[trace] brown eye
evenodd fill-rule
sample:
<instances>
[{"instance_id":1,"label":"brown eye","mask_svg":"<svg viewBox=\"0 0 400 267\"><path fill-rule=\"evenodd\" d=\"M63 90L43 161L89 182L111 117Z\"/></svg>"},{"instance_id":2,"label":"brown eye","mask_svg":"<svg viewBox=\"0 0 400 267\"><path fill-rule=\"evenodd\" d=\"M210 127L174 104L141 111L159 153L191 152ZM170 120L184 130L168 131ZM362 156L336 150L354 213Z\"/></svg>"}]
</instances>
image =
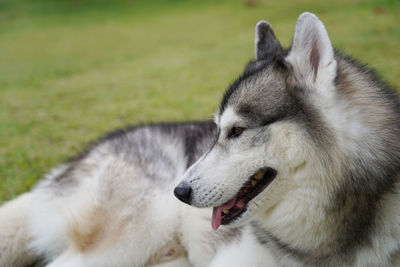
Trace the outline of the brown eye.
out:
<instances>
[{"instance_id":1,"label":"brown eye","mask_svg":"<svg viewBox=\"0 0 400 267\"><path fill-rule=\"evenodd\" d=\"M234 138L238 137L244 132L245 128L239 127L232 127L229 133L228 134L227 138Z\"/></svg>"}]
</instances>

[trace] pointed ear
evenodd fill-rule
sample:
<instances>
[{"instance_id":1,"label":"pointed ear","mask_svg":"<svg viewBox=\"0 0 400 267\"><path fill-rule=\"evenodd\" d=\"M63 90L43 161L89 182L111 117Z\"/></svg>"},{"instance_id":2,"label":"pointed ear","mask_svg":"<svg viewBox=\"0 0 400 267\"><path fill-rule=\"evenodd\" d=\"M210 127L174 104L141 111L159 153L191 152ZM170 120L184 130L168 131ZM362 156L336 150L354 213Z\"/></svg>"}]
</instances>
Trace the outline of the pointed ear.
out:
<instances>
[{"instance_id":1,"label":"pointed ear","mask_svg":"<svg viewBox=\"0 0 400 267\"><path fill-rule=\"evenodd\" d=\"M267 21L261 21L257 23L255 30L255 55L257 60L267 59L268 58L280 54L283 50L280 44L276 38L271 26Z\"/></svg>"},{"instance_id":2,"label":"pointed ear","mask_svg":"<svg viewBox=\"0 0 400 267\"><path fill-rule=\"evenodd\" d=\"M334 58L334 51L327 32L322 22L313 14L307 12L300 15L298 20L296 26L291 49L286 59L292 66L296 77L299 81L304 82L308 86L320 88L328 83L332 84L336 75L336 62Z\"/></svg>"}]
</instances>

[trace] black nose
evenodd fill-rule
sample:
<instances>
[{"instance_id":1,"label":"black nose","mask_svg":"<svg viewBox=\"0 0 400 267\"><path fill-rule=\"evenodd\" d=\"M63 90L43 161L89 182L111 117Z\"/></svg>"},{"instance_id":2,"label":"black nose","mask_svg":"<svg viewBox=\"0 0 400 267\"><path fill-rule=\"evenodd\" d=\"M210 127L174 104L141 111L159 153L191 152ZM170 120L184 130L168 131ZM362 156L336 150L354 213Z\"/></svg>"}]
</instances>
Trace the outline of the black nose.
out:
<instances>
[{"instance_id":1,"label":"black nose","mask_svg":"<svg viewBox=\"0 0 400 267\"><path fill-rule=\"evenodd\" d=\"M190 204L192 191L191 187L187 184L183 182L181 182L174 190L174 195L180 200L185 203Z\"/></svg>"}]
</instances>

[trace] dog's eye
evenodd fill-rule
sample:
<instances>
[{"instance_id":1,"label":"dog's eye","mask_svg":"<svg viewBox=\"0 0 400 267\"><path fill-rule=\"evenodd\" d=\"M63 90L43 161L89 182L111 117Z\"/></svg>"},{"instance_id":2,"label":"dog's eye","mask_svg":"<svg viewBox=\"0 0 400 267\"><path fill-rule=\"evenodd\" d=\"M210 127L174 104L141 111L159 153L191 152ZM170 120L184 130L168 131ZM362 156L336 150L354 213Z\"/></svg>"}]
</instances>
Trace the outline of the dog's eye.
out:
<instances>
[{"instance_id":1,"label":"dog's eye","mask_svg":"<svg viewBox=\"0 0 400 267\"><path fill-rule=\"evenodd\" d=\"M228 134L227 138L234 138L238 137L244 132L245 128L239 127L232 127Z\"/></svg>"}]
</instances>

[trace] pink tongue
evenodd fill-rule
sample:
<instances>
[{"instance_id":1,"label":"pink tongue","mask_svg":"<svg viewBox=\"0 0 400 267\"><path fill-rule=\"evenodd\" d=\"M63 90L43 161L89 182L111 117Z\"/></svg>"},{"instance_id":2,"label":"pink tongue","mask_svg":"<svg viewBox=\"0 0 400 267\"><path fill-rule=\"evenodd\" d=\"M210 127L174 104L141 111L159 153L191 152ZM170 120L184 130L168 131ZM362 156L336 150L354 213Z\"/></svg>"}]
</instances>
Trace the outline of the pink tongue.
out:
<instances>
[{"instance_id":1,"label":"pink tongue","mask_svg":"<svg viewBox=\"0 0 400 267\"><path fill-rule=\"evenodd\" d=\"M211 225L214 230L217 230L221 224L222 218L222 210L228 209L232 208L235 204L236 202L236 198L233 198L233 199L222 205L218 207L214 207L213 210Z\"/></svg>"}]
</instances>

